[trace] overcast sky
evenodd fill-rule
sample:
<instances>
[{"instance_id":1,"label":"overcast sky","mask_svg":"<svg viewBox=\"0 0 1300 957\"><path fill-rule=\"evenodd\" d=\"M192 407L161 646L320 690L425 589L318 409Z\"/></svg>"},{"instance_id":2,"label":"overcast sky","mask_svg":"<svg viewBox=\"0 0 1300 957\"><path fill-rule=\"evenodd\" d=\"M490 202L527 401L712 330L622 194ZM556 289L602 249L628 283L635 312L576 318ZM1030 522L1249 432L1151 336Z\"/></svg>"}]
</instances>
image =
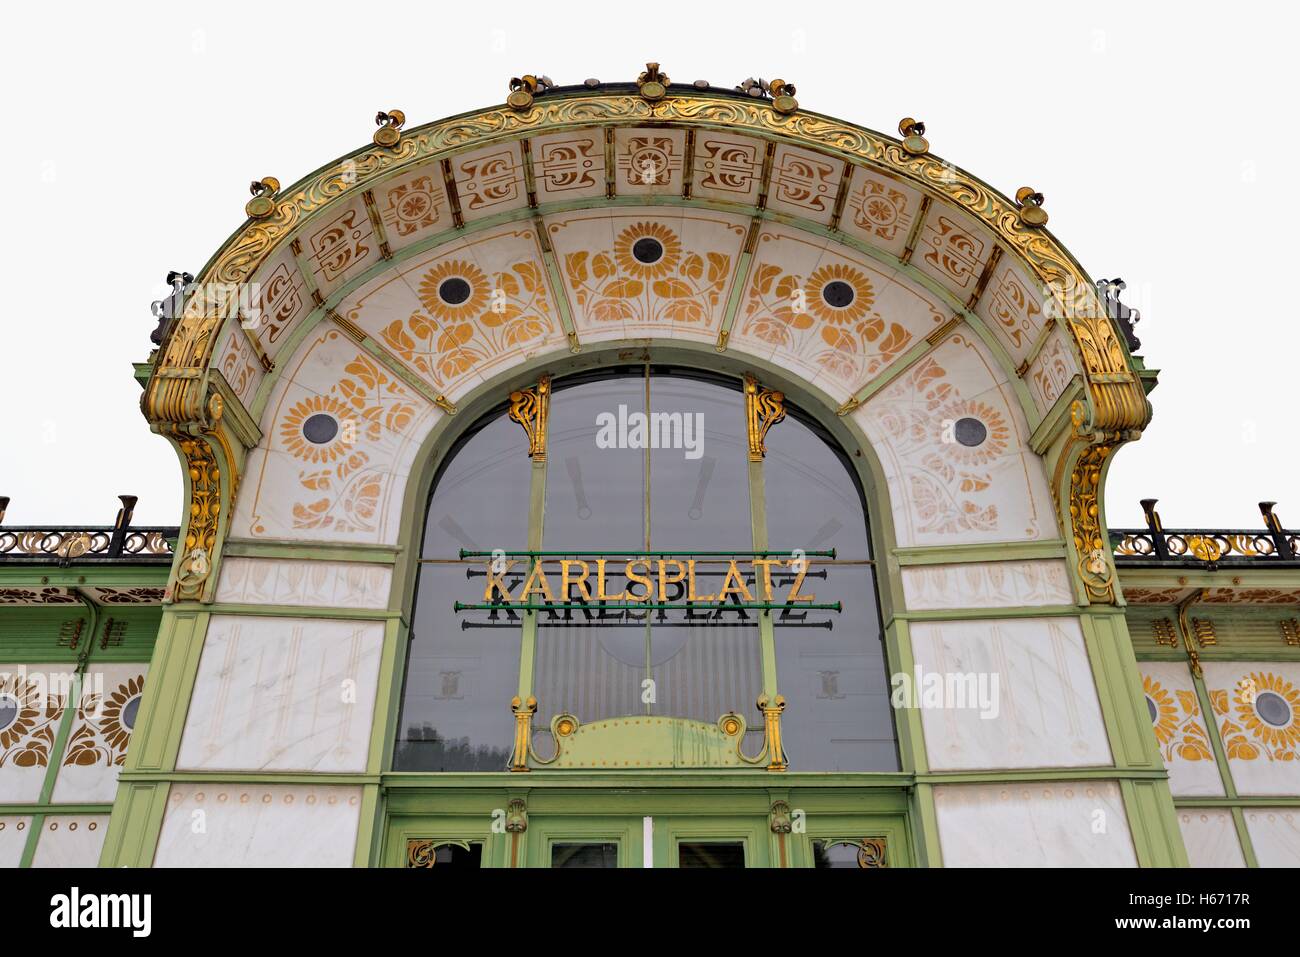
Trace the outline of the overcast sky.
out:
<instances>
[{"instance_id":1,"label":"overcast sky","mask_svg":"<svg viewBox=\"0 0 1300 957\"><path fill-rule=\"evenodd\" d=\"M149 353L150 301L162 297L167 269L197 271L242 219L248 181L272 174L286 184L369 140L376 110L401 108L411 126L504 101L510 76L543 71L559 83L634 79L646 60L657 59L673 80L733 85L751 75L793 81L802 106L891 133L903 114L924 119L933 151L1010 194L1023 184L1044 192L1052 230L1095 278L1122 276L1142 319L1137 328L1147 365L1161 370L1154 420L1141 440L1119 452L1105 492L1111 526L1141 525L1140 496L1158 497L1165 526L1263 526L1255 503L1272 498L1285 525L1300 527L1300 449L1294 423L1300 331L1289 288L1297 277L1297 194L1292 175L1300 134L1295 67L1296 6L1264 3L1040 3L794 3L390 3L8 4L0 44L3 180L9 187L0 269L8 304L0 321L0 494L13 497L5 524L112 522L118 492L140 495L137 523L177 524L181 511L181 471L169 444L147 431L130 365Z\"/></svg>"}]
</instances>

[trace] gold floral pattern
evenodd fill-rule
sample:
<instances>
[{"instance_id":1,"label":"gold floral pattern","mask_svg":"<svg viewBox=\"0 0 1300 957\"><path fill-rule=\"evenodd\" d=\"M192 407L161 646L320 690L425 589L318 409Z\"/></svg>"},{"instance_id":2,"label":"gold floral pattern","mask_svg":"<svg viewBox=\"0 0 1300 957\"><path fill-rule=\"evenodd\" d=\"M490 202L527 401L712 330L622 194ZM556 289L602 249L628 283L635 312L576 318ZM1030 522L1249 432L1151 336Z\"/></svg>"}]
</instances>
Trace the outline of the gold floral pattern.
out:
<instances>
[{"instance_id":1,"label":"gold floral pattern","mask_svg":"<svg viewBox=\"0 0 1300 957\"><path fill-rule=\"evenodd\" d=\"M1172 693L1153 677L1143 675L1143 689L1146 697L1156 710L1153 727L1163 758L1167 765L1177 757L1187 761L1214 760L1206 731L1200 717L1200 709L1194 692L1189 690L1177 690Z\"/></svg>"},{"instance_id":2,"label":"gold floral pattern","mask_svg":"<svg viewBox=\"0 0 1300 957\"><path fill-rule=\"evenodd\" d=\"M295 457L313 463L327 463L335 460L355 447L357 428L356 420L348 406L333 398L325 396L313 396L295 404L281 422L280 431L286 450ZM303 432L304 423L313 416L320 414L328 415L335 419L339 427L333 438L324 444L308 441ZM371 438L376 437L379 426L377 422L372 421L367 423Z\"/></svg>"},{"instance_id":3,"label":"gold floral pattern","mask_svg":"<svg viewBox=\"0 0 1300 957\"><path fill-rule=\"evenodd\" d=\"M856 387L865 377L873 375L902 353L911 344L913 336L900 324L888 321L872 309L877 299L874 284L864 271L839 262L818 267L806 278L767 261L756 268L744 312L744 332L763 342L806 357L847 384ZM843 306L834 306L825 294L833 282L846 286L853 294ZM814 326L818 329L815 339L810 336Z\"/></svg>"},{"instance_id":4,"label":"gold floral pattern","mask_svg":"<svg viewBox=\"0 0 1300 957\"><path fill-rule=\"evenodd\" d=\"M394 320L382 329L379 338L406 362L442 390L473 369L510 350L538 342L555 330L544 274L537 263L527 260L516 262L507 269L490 276L474 264L457 258L440 263L425 273L419 284L418 293L425 312L414 311L408 318ZM445 282L459 279L468 286L468 296L460 303L445 301L440 292Z\"/></svg>"},{"instance_id":5,"label":"gold floral pattern","mask_svg":"<svg viewBox=\"0 0 1300 957\"><path fill-rule=\"evenodd\" d=\"M88 694L83 696L77 715L78 724L69 739L67 751L63 760L63 766L123 765L133 729L124 719L124 712L131 701L140 697L143 693L144 677L142 673L126 679L108 695Z\"/></svg>"},{"instance_id":6,"label":"gold floral pattern","mask_svg":"<svg viewBox=\"0 0 1300 957\"><path fill-rule=\"evenodd\" d=\"M663 224L647 221L631 224L620 231L613 245L612 255L602 251L580 250L566 254L563 261L566 277L573 290L575 304L596 324L615 323L706 325L719 304L732 268L732 256L713 250L685 253L678 234ZM642 239L657 242L663 251L649 263L637 258L633 250Z\"/></svg>"},{"instance_id":7,"label":"gold floral pattern","mask_svg":"<svg viewBox=\"0 0 1300 957\"><path fill-rule=\"evenodd\" d=\"M1263 756L1270 761L1295 761L1300 743L1300 693L1293 684L1282 676L1268 670L1245 674L1232 689L1211 689L1209 693L1214 710L1219 717L1221 732L1228 758L1251 762ZM1257 705L1258 698L1266 693L1276 695L1284 700L1289 710L1289 721L1280 727L1263 719Z\"/></svg>"},{"instance_id":8,"label":"gold floral pattern","mask_svg":"<svg viewBox=\"0 0 1300 957\"><path fill-rule=\"evenodd\" d=\"M40 681L20 672L0 674L0 700L16 707L17 712L12 722L0 731L0 769L6 766L25 767L47 767L54 743L58 720L64 710L62 700L46 688Z\"/></svg>"},{"instance_id":9,"label":"gold floral pattern","mask_svg":"<svg viewBox=\"0 0 1300 957\"><path fill-rule=\"evenodd\" d=\"M294 528L331 528L344 532L373 530L387 475L386 469L378 468L371 461L371 454L341 429L335 440L343 446L343 453L329 459L327 468L301 471L298 476L302 487L311 492L322 493L310 501L294 503L292 511ZM356 421L355 436L375 443L385 431L400 432L408 426L418 411L410 392L366 355L358 354L344 366L344 375L323 398L348 421ZM316 400L309 400L294 407L282 428L282 437L287 431L297 409Z\"/></svg>"}]
</instances>

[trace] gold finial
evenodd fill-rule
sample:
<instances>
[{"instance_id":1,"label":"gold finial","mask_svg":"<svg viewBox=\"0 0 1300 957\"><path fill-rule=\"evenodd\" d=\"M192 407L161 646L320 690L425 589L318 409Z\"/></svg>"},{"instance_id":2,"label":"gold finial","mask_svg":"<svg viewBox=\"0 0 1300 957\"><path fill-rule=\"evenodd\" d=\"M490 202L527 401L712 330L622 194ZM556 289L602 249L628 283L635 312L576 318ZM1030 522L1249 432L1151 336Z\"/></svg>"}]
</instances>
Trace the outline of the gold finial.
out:
<instances>
[{"instance_id":1,"label":"gold finial","mask_svg":"<svg viewBox=\"0 0 1300 957\"><path fill-rule=\"evenodd\" d=\"M748 429L749 459L755 462L761 461L766 454L765 437L772 426L784 419L786 414L783 393L763 388L754 376L747 374L744 379Z\"/></svg>"},{"instance_id":2,"label":"gold finial","mask_svg":"<svg viewBox=\"0 0 1300 957\"><path fill-rule=\"evenodd\" d=\"M507 105L517 111L525 111L532 106L535 95L545 92L555 86L554 82L548 76L527 74L521 77L511 78L509 86L511 91L507 98Z\"/></svg>"},{"instance_id":3,"label":"gold finial","mask_svg":"<svg viewBox=\"0 0 1300 957\"><path fill-rule=\"evenodd\" d=\"M390 148L396 146L400 140L400 131L405 122L405 116L403 110L393 109L387 112L379 111L374 119L379 128L373 135L373 142L377 145Z\"/></svg>"},{"instance_id":4,"label":"gold finial","mask_svg":"<svg viewBox=\"0 0 1300 957\"><path fill-rule=\"evenodd\" d=\"M1033 227L1040 227L1046 224L1049 218L1047 212L1041 208L1045 200L1043 194L1035 191L1032 187L1024 186L1017 190L1015 199L1019 208L1019 219L1026 225Z\"/></svg>"},{"instance_id":5,"label":"gold finial","mask_svg":"<svg viewBox=\"0 0 1300 957\"><path fill-rule=\"evenodd\" d=\"M793 84L781 79L773 79L769 85L769 91L773 99L773 109L777 112L783 114L790 114L798 110L798 103L795 97L796 90Z\"/></svg>"},{"instance_id":6,"label":"gold finial","mask_svg":"<svg viewBox=\"0 0 1300 957\"><path fill-rule=\"evenodd\" d=\"M661 72L657 62L647 62L646 70L639 75L637 82L641 96L646 100L655 101L662 99L666 94L670 81L669 77Z\"/></svg>"},{"instance_id":7,"label":"gold finial","mask_svg":"<svg viewBox=\"0 0 1300 957\"><path fill-rule=\"evenodd\" d=\"M925 124L911 117L904 117L898 124L899 131L903 138L902 145L907 152L914 155L920 155L929 151L929 142L924 138Z\"/></svg>"},{"instance_id":8,"label":"gold finial","mask_svg":"<svg viewBox=\"0 0 1300 957\"><path fill-rule=\"evenodd\" d=\"M506 101L508 106L517 111L525 111L531 107L538 84L536 76L526 75L522 77L511 78L509 86L510 92Z\"/></svg>"},{"instance_id":9,"label":"gold finial","mask_svg":"<svg viewBox=\"0 0 1300 957\"><path fill-rule=\"evenodd\" d=\"M259 181L255 181L250 184L250 191L254 198L246 204L246 213L250 218L257 219L265 218L271 215L275 210L274 198L280 187L278 179L268 176Z\"/></svg>"}]
</instances>

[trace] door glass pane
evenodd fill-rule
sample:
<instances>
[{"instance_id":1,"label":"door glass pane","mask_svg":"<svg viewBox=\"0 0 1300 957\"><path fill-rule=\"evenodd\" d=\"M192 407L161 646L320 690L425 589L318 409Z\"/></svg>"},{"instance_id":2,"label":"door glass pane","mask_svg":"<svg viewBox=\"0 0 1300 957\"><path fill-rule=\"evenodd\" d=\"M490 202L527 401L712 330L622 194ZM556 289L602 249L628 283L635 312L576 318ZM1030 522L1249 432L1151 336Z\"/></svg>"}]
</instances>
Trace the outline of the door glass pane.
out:
<instances>
[{"instance_id":1,"label":"door glass pane","mask_svg":"<svg viewBox=\"0 0 1300 957\"><path fill-rule=\"evenodd\" d=\"M555 868L616 868L618 845L614 843L564 843L552 845L551 866Z\"/></svg>"},{"instance_id":2,"label":"door glass pane","mask_svg":"<svg viewBox=\"0 0 1300 957\"><path fill-rule=\"evenodd\" d=\"M744 842L682 842L678 844L678 859L680 868L741 868L745 867Z\"/></svg>"},{"instance_id":3,"label":"door glass pane","mask_svg":"<svg viewBox=\"0 0 1300 957\"><path fill-rule=\"evenodd\" d=\"M468 849L455 845L443 845L436 848L434 866L441 868L451 867L472 868L481 868L482 843L471 843Z\"/></svg>"},{"instance_id":4,"label":"door glass pane","mask_svg":"<svg viewBox=\"0 0 1300 957\"><path fill-rule=\"evenodd\" d=\"M507 767L514 730L510 702L517 690L522 616L508 611L456 615L453 602L482 602L485 582L485 562L459 560L459 550L526 549L530 472L525 433L504 415L495 416L456 449L437 480L427 516L422 556L435 561L420 564L394 768L401 771L501 771ZM516 590L522 582L522 565L506 582Z\"/></svg>"},{"instance_id":5,"label":"door glass pane","mask_svg":"<svg viewBox=\"0 0 1300 957\"><path fill-rule=\"evenodd\" d=\"M861 869L858 859L860 849L855 845L840 843L829 845L821 841L813 841L814 868L844 868Z\"/></svg>"},{"instance_id":6,"label":"door glass pane","mask_svg":"<svg viewBox=\"0 0 1300 957\"><path fill-rule=\"evenodd\" d=\"M861 562L872 557L861 493L846 463L819 432L792 414L769 431L764 469L770 542L774 548L801 548L806 551L836 549L836 560L810 557L801 595L815 595L817 603L841 601L842 611L784 611L774 616L779 690L788 703L781 723L791 770L832 771L890 771L899 769L873 567ZM788 569L779 589L786 595L794 579Z\"/></svg>"}]
</instances>

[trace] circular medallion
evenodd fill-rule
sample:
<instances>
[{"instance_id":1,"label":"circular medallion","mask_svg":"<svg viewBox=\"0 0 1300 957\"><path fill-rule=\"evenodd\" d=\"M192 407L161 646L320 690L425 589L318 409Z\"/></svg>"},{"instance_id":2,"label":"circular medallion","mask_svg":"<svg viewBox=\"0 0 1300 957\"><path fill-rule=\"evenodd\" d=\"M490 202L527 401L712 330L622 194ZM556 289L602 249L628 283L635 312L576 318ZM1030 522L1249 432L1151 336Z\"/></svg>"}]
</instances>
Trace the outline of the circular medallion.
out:
<instances>
[{"instance_id":1,"label":"circular medallion","mask_svg":"<svg viewBox=\"0 0 1300 957\"><path fill-rule=\"evenodd\" d=\"M632 247L632 255L637 261L649 265L657 262L664 256L664 247L660 241L652 237L643 237L636 240Z\"/></svg>"},{"instance_id":2,"label":"circular medallion","mask_svg":"<svg viewBox=\"0 0 1300 957\"><path fill-rule=\"evenodd\" d=\"M1268 724L1274 727L1286 727L1292 721L1292 714L1290 706L1283 697L1271 691L1259 692L1255 699L1254 706L1260 718Z\"/></svg>"},{"instance_id":3,"label":"circular medallion","mask_svg":"<svg viewBox=\"0 0 1300 957\"><path fill-rule=\"evenodd\" d=\"M971 417L964 417L957 420L955 424L954 433L957 442L966 447L976 447L984 443L988 434L986 425L978 419Z\"/></svg>"},{"instance_id":4,"label":"circular medallion","mask_svg":"<svg viewBox=\"0 0 1300 957\"><path fill-rule=\"evenodd\" d=\"M643 98L652 101L662 99L666 94L666 87L660 82L651 80L642 84L640 88L640 92Z\"/></svg>"},{"instance_id":5,"label":"circular medallion","mask_svg":"<svg viewBox=\"0 0 1300 957\"><path fill-rule=\"evenodd\" d=\"M823 286L821 291L822 297L827 304L835 308L845 308L852 304L856 296L854 288L848 283L841 280L833 280Z\"/></svg>"},{"instance_id":6,"label":"circular medallion","mask_svg":"<svg viewBox=\"0 0 1300 957\"><path fill-rule=\"evenodd\" d=\"M325 413L316 413L307 418L303 423L302 430L304 436L308 441L318 445L323 445L332 441L339 431L338 421L332 416Z\"/></svg>"},{"instance_id":7,"label":"circular medallion","mask_svg":"<svg viewBox=\"0 0 1300 957\"><path fill-rule=\"evenodd\" d=\"M472 291L468 282L460 277L450 277L442 282L438 288L438 294L440 299L449 305L460 305L469 299Z\"/></svg>"},{"instance_id":8,"label":"circular medallion","mask_svg":"<svg viewBox=\"0 0 1300 957\"><path fill-rule=\"evenodd\" d=\"M394 147L400 140L400 132L391 126L385 125L377 130L373 137L373 141L378 145L385 147Z\"/></svg>"}]
</instances>

